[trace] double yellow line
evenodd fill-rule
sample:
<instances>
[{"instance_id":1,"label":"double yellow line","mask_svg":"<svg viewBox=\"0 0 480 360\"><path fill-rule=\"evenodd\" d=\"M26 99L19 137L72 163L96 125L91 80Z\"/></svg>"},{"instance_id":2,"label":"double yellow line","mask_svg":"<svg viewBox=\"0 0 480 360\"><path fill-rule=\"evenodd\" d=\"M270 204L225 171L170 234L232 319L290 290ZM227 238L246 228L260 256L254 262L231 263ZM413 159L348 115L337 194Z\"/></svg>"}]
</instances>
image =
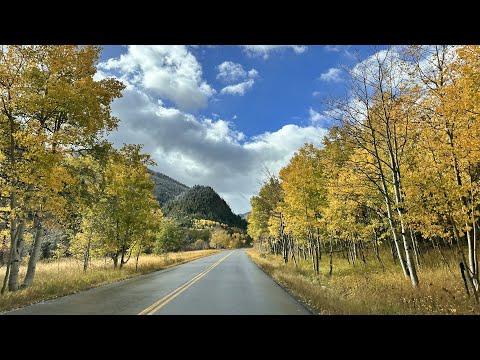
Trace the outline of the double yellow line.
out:
<instances>
[{"instance_id":1,"label":"double yellow line","mask_svg":"<svg viewBox=\"0 0 480 360\"><path fill-rule=\"evenodd\" d=\"M152 315L166 305L176 297L186 290L196 282L224 260L234 252L234 250L212 265L207 269L196 276L175 290L170 293L147 308L139 313L138 315Z\"/></svg>"}]
</instances>

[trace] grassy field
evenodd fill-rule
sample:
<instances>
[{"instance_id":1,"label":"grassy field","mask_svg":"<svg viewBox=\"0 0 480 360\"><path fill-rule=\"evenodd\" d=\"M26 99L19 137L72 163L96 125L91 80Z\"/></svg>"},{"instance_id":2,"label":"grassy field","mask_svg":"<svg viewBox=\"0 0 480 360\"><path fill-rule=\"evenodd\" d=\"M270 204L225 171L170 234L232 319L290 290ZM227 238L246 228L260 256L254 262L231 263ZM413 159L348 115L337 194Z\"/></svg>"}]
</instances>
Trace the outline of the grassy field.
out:
<instances>
[{"instance_id":1,"label":"grassy field","mask_svg":"<svg viewBox=\"0 0 480 360\"><path fill-rule=\"evenodd\" d=\"M142 255L139 259L138 271L135 273L135 259L130 260L121 271L113 271L112 260L96 259L92 261L87 273L83 273L83 262L71 258L66 258L58 260L40 261L37 267L37 273L32 286L13 293L7 292L0 296L0 312L24 306L38 302L74 293L91 288L159 270L213 254L220 250L200 250L159 255ZM27 267L22 266L20 270L20 278L23 279ZM3 282L5 270L5 265L0 271L0 278Z\"/></svg>"},{"instance_id":2,"label":"grassy field","mask_svg":"<svg viewBox=\"0 0 480 360\"><path fill-rule=\"evenodd\" d=\"M473 305L473 300L466 297L457 263L453 257L447 257L445 262L434 252L424 255L419 271L420 289L413 289L409 281L404 278L399 265L395 265L386 252L382 257L384 268L376 259L369 258L366 265L360 261L354 266L339 256L333 257L333 275L329 277L329 259L328 254L322 256L319 276L315 275L309 261L300 263L296 270L293 263L284 264L282 257L263 253L255 249L247 251L251 259L279 283L307 303L320 314L480 314L480 305Z\"/></svg>"}]
</instances>

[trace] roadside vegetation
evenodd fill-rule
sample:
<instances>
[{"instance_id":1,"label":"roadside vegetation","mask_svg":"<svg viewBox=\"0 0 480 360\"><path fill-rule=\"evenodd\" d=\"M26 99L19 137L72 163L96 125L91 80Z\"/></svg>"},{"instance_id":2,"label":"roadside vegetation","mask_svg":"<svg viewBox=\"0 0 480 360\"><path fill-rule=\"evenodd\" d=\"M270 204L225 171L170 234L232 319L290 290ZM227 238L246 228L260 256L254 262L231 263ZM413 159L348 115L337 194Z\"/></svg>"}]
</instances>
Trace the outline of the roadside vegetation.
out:
<instances>
[{"instance_id":1,"label":"roadside vegetation","mask_svg":"<svg viewBox=\"0 0 480 360\"><path fill-rule=\"evenodd\" d=\"M246 251L251 259L274 279L293 294L307 304L316 312L320 314L391 314L480 314L480 308L469 301L458 274L451 271L457 265L454 257L448 257L448 267L438 255L433 253L425 254L425 265L422 271L427 282L414 289L404 278L396 263L391 258L391 254L383 254L385 259L383 266L378 262L368 260L366 264L362 262L353 267L342 255L333 255L333 274L329 276L329 259L320 262L320 274L316 275L309 260L301 260L296 268L293 263L285 264L281 256L260 252L256 249L251 249Z\"/></svg>"},{"instance_id":2,"label":"roadside vegetation","mask_svg":"<svg viewBox=\"0 0 480 360\"><path fill-rule=\"evenodd\" d=\"M480 202L480 80L478 73L480 66L480 46L398 46L375 52L347 72L348 95L345 99L333 98L326 100L329 115L338 123L330 129L320 149L307 143L295 153L288 164L277 173L270 174L258 193L251 199L252 211L248 218L248 232L254 239L258 252L251 252L251 256L271 275L313 303L323 313L479 313L479 280L478 257Z\"/></svg>"},{"instance_id":3,"label":"roadside vegetation","mask_svg":"<svg viewBox=\"0 0 480 360\"><path fill-rule=\"evenodd\" d=\"M140 255L138 269L134 263L128 263L120 270L114 270L107 258L102 259L98 258L91 261L88 272L83 272L83 263L71 257L67 258L43 260L38 263L36 279L31 286L23 290L15 292L8 292L0 298L0 312L29 305L38 302L74 293L91 288L163 269L216 253L220 250L200 250L186 252L166 253L159 255ZM26 267L22 266L20 270L20 276L25 275ZM4 275L4 268L0 270L0 274Z\"/></svg>"}]
</instances>

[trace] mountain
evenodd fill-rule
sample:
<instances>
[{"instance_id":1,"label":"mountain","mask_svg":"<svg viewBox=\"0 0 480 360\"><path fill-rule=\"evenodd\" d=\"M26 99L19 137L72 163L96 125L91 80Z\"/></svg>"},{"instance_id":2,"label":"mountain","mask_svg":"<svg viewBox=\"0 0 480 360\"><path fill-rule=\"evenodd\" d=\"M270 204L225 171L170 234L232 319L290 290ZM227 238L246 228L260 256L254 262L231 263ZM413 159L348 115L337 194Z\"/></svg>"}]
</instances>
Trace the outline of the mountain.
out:
<instances>
[{"instance_id":1,"label":"mountain","mask_svg":"<svg viewBox=\"0 0 480 360\"><path fill-rule=\"evenodd\" d=\"M155 182L154 192L155 196L161 207L162 207L169 201L173 199L185 191L189 189L189 187L175 180L164 174L147 169L147 173L149 173L151 178Z\"/></svg>"},{"instance_id":2,"label":"mountain","mask_svg":"<svg viewBox=\"0 0 480 360\"><path fill-rule=\"evenodd\" d=\"M167 216L174 217L185 224L189 222L193 219L205 219L220 222L235 227L246 229L246 221L239 216L233 213L227 203L209 186L204 186L196 185L191 188L182 192L182 193L167 203L162 209Z\"/></svg>"},{"instance_id":3,"label":"mountain","mask_svg":"<svg viewBox=\"0 0 480 360\"><path fill-rule=\"evenodd\" d=\"M246 219L247 217L251 212L251 211L248 212L240 214L239 215L242 219Z\"/></svg>"}]
</instances>

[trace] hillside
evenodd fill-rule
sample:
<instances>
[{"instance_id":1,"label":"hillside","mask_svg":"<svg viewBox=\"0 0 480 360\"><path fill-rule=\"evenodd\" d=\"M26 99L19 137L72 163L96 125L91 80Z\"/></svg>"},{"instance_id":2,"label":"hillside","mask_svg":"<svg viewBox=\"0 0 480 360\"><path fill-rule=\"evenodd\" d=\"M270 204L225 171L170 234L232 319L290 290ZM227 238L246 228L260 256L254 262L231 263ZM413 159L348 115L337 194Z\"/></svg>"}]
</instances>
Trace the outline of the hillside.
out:
<instances>
[{"instance_id":1,"label":"hillside","mask_svg":"<svg viewBox=\"0 0 480 360\"><path fill-rule=\"evenodd\" d=\"M189 187L175 180L164 174L148 169L147 170L155 184L154 193L157 200L162 207L168 202L183 192L189 189Z\"/></svg>"},{"instance_id":2,"label":"hillside","mask_svg":"<svg viewBox=\"0 0 480 360\"><path fill-rule=\"evenodd\" d=\"M246 220L248 215L252 212L250 211L245 213L239 214L239 215L241 218Z\"/></svg>"},{"instance_id":3,"label":"hillside","mask_svg":"<svg viewBox=\"0 0 480 360\"><path fill-rule=\"evenodd\" d=\"M230 226L246 229L246 221L239 216L233 213L227 203L209 186L205 186L195 185L195 186L183 192L174 199L170 201L162 208L167 216L175 217L182 222L186 223L193 219L206 219L224 223Z\"/></svg>"}]
</instances>

